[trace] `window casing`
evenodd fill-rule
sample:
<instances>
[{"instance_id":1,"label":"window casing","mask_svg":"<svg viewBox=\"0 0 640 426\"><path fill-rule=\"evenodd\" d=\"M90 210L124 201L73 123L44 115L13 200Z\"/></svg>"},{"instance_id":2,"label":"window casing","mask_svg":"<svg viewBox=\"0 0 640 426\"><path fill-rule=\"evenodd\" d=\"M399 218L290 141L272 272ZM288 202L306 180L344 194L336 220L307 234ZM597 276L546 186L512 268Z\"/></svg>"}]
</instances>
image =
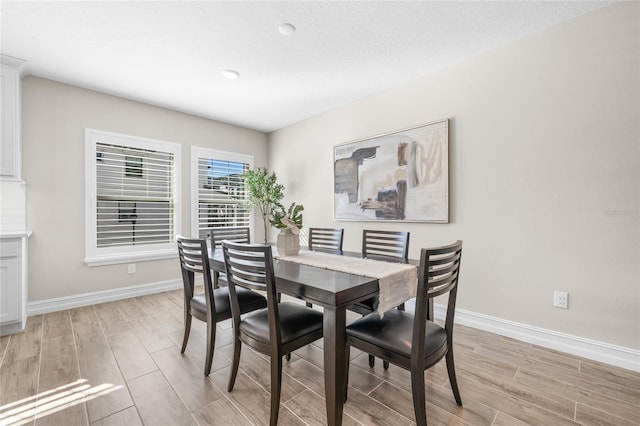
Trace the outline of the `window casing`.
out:
<instances>
[{"instance_id":1,"label":"window casing","mask_svg":"<svg viewBox=\"0 0 640 426\"><path fill-rule=\"evenodd\" d=\"M195 238L207 238L212 227L240 227L251 226L252 221L251 212L245 206L247 199L244 180L241 175L244 171L253 168L253 156L227 152L197 147L192 147L191 154L191 204L191 235Z\"/></svg>"},{"instance_id":2,"label":"window casing","mask_svg":"<svg viewBox=\"0 0 640 426\"><path fill-rule=\"evenodd\" d=\"M180 232L180 144L118 134L90 129L85 129L86 229L86 263L91 266L174 257L176 252L175 238Z\"/></svg>"}]
</instances>

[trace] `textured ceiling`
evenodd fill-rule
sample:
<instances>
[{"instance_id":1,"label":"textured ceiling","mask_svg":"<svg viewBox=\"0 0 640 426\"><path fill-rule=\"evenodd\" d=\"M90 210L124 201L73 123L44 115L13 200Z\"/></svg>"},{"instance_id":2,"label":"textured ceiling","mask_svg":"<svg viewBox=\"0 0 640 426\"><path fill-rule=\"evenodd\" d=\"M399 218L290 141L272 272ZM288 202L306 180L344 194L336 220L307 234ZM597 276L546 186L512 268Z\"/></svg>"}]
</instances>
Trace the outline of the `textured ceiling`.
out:
<instances>
[{"instance_id":1,"label":"textured ceiling","mask_svg":"<svg viewBox=\"0 0 640 426\"><path fill-rule=\"evenodd\" d=\"M26 73L266 132L270 132L421 76L604 6L609 2L570 1L466 2L381 1L335 2L296 1L278 2L164 1L16 2L3 0L0 4L1 52L27 61ZM287 21L298 29L292 36L281 36L277 27ZM238 80L225 80L220 71L234 68L241 74Z\"/></svg>"}]
</instances>

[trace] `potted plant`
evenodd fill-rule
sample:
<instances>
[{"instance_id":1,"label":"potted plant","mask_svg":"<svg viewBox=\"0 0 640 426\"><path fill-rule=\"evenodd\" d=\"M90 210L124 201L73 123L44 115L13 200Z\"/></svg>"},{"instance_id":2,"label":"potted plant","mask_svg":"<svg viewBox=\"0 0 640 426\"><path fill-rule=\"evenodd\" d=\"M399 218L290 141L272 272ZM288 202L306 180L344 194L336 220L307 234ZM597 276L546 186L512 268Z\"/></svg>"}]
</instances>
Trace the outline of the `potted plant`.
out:
<instances>
[{"instance_id":1,"label":"potted plant","mask_svg":"<svg viewBox=\"0 0 640 426\"><path fill-rule=\"evenodd\" d=\"M303 217L301 212L305 209L302 205L297 205L294 201L286 211L279 202L272 212L270 222L273 226L281 230L278 236L277 243L278 253L286 256L294 256L298 254L300 248L299 237L299 232L303 225Z\"/></svg>"},{"instance_id":2,"label":"potted plant","mask_svg":"<svg viewBox=\"0 0 640 426\"><path fill-rule=\"evenodd\" d=\"M256 168L258 169L245 171L242 176L244 178L247 190L248 198L247 206L251 208L258 207L263 220L264 232L264 242L266 245L268 238L268 221L273 209L278 206L281 206L280 202L284 196L284 186L278 183L276 173L270 172L265 168Z\"/></svg>"}]
</instances>

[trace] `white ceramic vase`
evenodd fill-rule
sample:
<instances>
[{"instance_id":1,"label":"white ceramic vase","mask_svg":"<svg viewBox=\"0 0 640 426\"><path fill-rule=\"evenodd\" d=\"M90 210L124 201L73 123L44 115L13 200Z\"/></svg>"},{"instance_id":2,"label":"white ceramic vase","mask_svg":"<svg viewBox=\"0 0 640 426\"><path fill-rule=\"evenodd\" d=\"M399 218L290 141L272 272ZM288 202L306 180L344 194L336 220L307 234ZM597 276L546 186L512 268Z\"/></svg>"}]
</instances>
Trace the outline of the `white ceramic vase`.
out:
<instances>
[{"instance_id":1,"label":"white ceramic vase","mask_svg":"<svg viewBox=\"0 0 640 426\"><path fill-rule=\"evenodd\" d=\"M285 256L295 256L299 253L300 247L299 235L295 234L289 228L285 228L280 231L277 237L277 242L276 246L279 254Z\"/></svg>"}]
</instances>

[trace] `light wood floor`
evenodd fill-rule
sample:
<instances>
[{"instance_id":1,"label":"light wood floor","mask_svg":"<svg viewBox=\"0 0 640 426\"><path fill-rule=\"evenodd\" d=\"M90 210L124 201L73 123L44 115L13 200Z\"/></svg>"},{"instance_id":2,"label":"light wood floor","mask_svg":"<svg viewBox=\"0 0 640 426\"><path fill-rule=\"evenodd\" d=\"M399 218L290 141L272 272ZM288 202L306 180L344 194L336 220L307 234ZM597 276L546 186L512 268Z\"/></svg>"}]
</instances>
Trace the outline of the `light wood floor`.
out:
<instances>
[{"instance_id":1,"label":"light wood floor","mask_svg":"<svg viewBox=\"0 0 640 426\"><path fill-rule=\"evenodd\" d=\"M182 337L182 291L164 293L30 317L25 332L0 338L0 424L75 425L178 425L187 424L236 425L269 424L269 361L244 346L235 388L230 394L225 391L232 351L229 321L219 325L212 373L207 379L203 375L205 349L204 324L195 320L186 354L181 355L179 349ZM448 381L444 361L427 373L427 413L430 425L575 425L640 425L640 374L563 354L462 326L456 326L454 338L456 366L464 407L456 406ZM392 366L385 372L379 359L374 369L369 369L366 354L352 350L349 397L344 410L344 425L410 425L414 422L408 372ZM280 425L325 425L322 361L322 340L293 354L290 363L285 360Z\"/></svg>"}]
</instances>

